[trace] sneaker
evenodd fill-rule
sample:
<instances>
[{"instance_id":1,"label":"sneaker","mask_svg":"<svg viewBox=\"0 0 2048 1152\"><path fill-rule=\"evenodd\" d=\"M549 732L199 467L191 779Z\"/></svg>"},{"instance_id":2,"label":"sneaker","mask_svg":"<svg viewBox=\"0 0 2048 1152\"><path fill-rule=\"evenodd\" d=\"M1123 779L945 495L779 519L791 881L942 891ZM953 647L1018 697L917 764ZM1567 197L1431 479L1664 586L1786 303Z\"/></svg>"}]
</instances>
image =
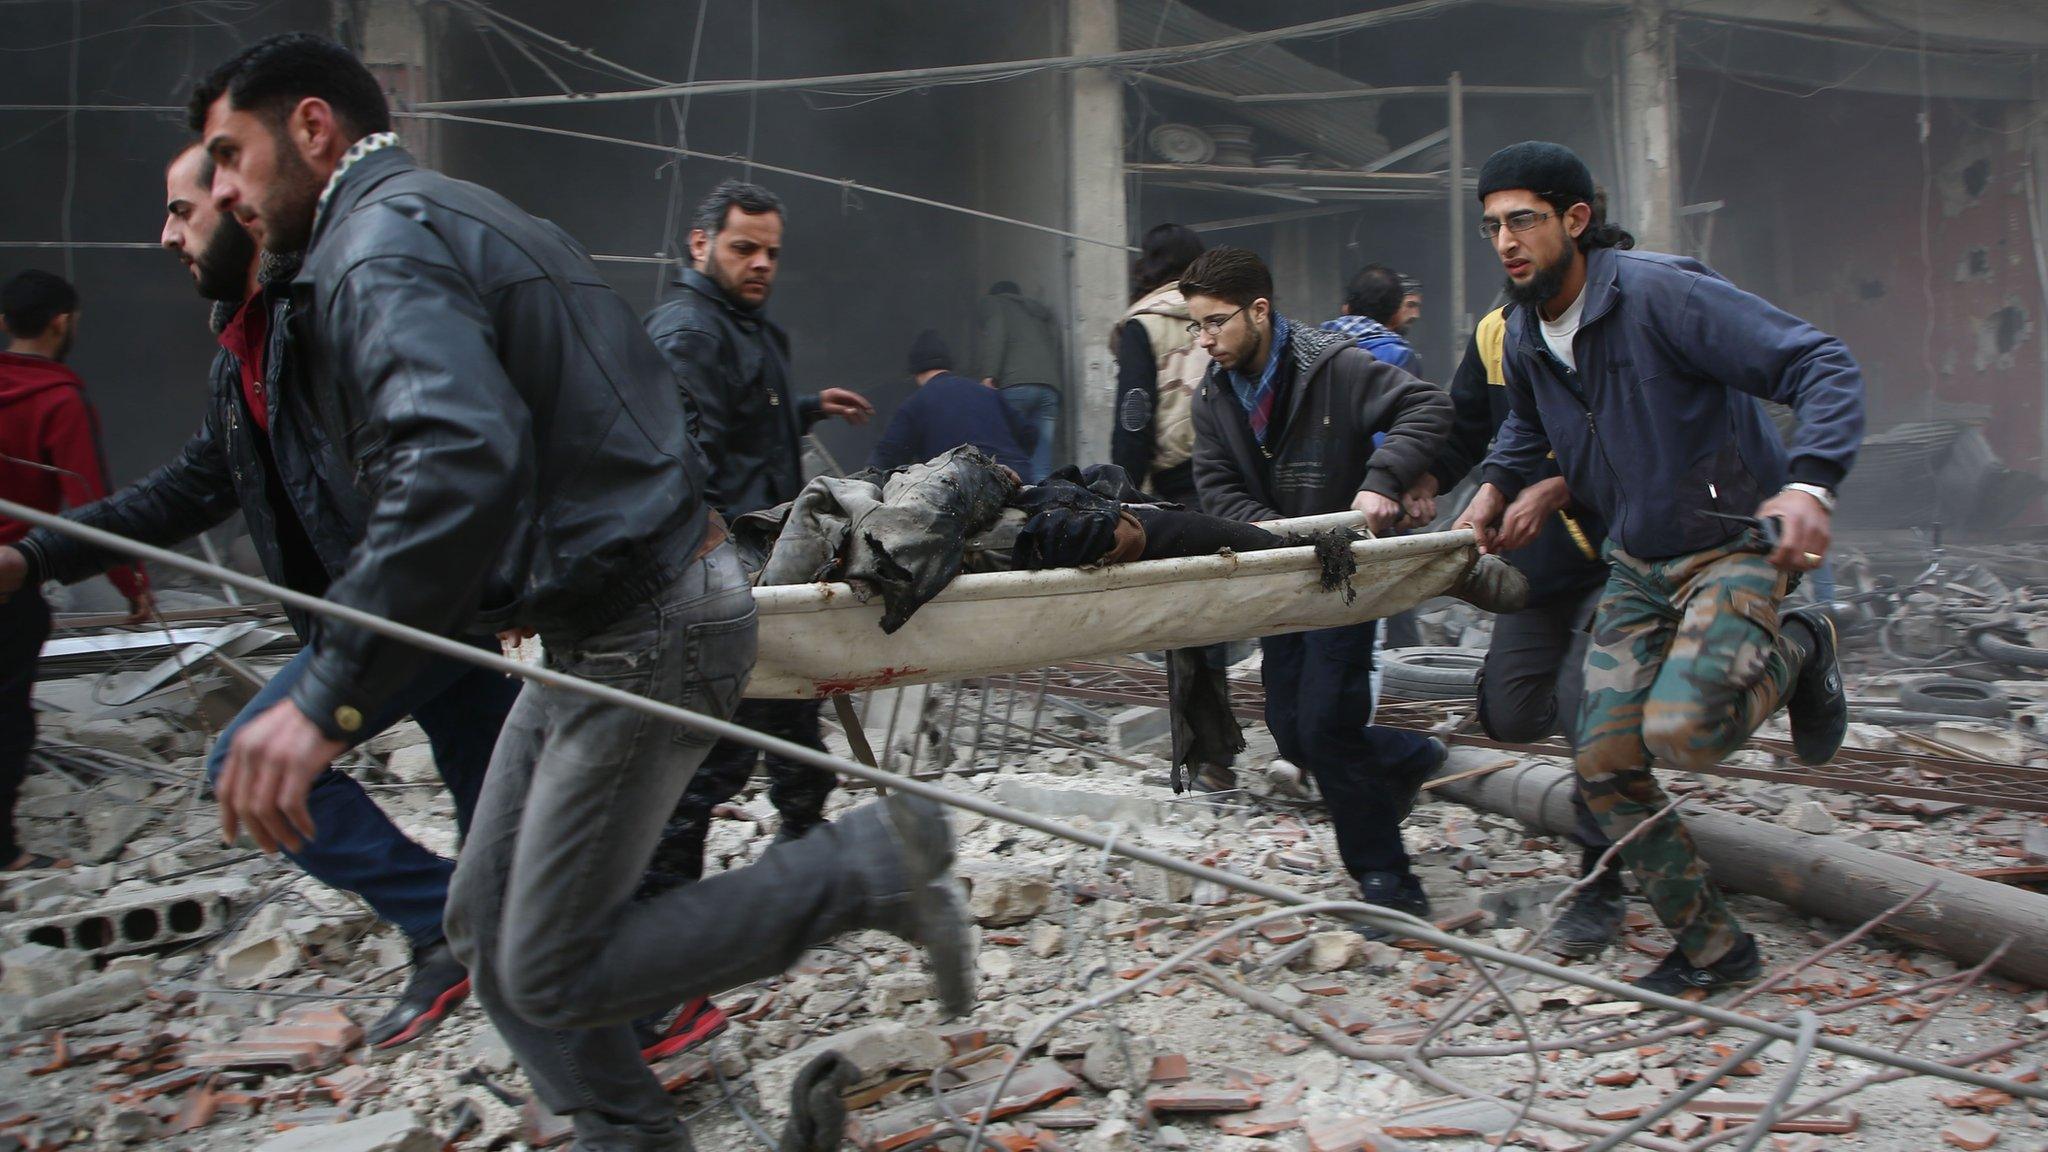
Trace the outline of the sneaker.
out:
<instances>
[{"instance_id":1,"label":"sneaker","mask_svg":"<svg viewBox=\"0 0 2048 1152\"><path fill-rule=\"evenodd\" d=\"M1586 958L1597 956L1619 937L1625 914L1625 901L1619 877L1610 871L1577 893L1562 913L1545 932L1542 943L1549 951L1565 957Z\"/></svg>"},{"instance_id":2,"label":"sneaker","mask_svg":"<svg viewBox=\"0 0 2048 1152\"><path fill-rule=\"evenodd\" d=\"M881 820L895 842L908 884L907 920L897 934L924 948L942 1007L949 1018L966 1015L975 1003L975 948L968 912L951 870L954 859L954 841L944 808L935 802L897 790L881 802Z\"/></svg>"},{"instance_id":3,"label":"sneaker","mask_svg":"<svg viewBox=\"0 0 2048 1152\"><path fill-rule=\"evenodd\" d=\"M1433 736L1426 739L1429 749L1426 766L1403 777L1401 784L1402 791L1397 802L1400 822L1405 822L1411 814L1420 796L1423 785L1441 769L1448 759L1449 749L1443 740Z\"/></svg>"},{"instance_id":4,"label":"sneaker","mask_svg":"<svg viewBox=\"0 0 2048 1152\"><path fill-rule=\"evenodd\" d=\"M1192 779L1193 788L1197 791L1210 794L1234 792L1240 788L1235 770L1230 765L1198 763L1193 766Z\"/></svg>"},{"instance_id":5,"label":"sneaker","mask_svg":"<svg viewBox=\"0 0 2048 1152\"><path fill-rule=\"evenodd\" d=\"M1370 872L1360 881L1361 901L1428 920L1431 914L1430 904L1418 878L1411 873ZM1354 926L1356 931L1368 940L1381 941L1399 938L1402 933L1373 924L1360 923Z\"/></svg>"},{"instance_id":6,"label":"sneaker","mask_svg":"<svg viewBox=\"0 0 2048 1152\"><path fill-rule=\"evenodd\" d=\"M1656 968L1633 983L1639 988L1673 997L1705 999L1719 992L1752 983L1762 975L1763 964L1753 936L1745 933L1737 945L1715 963L1705 966L1696 966L1675 947ZM1695 990L1704 994L1698 997L1687 996Z\"/></svg>"},{"instance_id":7,"label":"sneaker","mask_svg":"<svg viewBox=\"0 0 2048 1152\"><path fill-rule=\"evenodd\" d=\"M1812 648L1793 685L1786 707L1796 757L1802 763L1813 767L1829 763L1842 744L1848 728L1848 707L1838 664L1836 631L1832 618L1822 606L1809 606L1785 612L1785 619L1799 621L1814 637Z\"/></svg>"},{"instance_id":8,"label":"sneaker","mask_svg":"<svg viewBox=\"0 0 2048 1152\"><path fill-rule=\"evenodd\" d=\"M426 1037L460 1005L470 992L471 984L466 968L457 960L444 939L423 949L415 947L412 974L393 1008L366 1030L366 1043L373 1051L390 1052L405 1048Z\"/></svg>"},{"instance_id":9,"label":"sneaker","mask_svg":"<svg viewBox=\"0 0 2048 1152\"><path fill-rule=\"evenodd\" d=\"M649 1036L641 1035L643 1060L651 1064L689 1051L726 1032L730 1024L724 1012L705 997L699 996L686 1001L666 1029Z\"/></svg>"}]
</instances>

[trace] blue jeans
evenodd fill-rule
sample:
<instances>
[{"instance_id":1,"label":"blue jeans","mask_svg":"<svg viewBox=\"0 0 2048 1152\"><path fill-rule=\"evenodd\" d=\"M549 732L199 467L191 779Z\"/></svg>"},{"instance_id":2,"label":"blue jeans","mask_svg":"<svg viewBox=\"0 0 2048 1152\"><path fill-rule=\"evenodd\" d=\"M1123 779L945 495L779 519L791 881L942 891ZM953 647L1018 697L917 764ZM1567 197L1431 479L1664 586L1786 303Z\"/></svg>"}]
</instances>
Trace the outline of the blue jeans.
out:
<instances>
[{"instance_id":1,"label":"blue jeans","mask_svg":"<svg viewBox=\"0 0 2048 1152\"><path fill-rule=\"evenodd\" d=\"M316 778L306 799L317 830L315 837L287 856L308 874L330 886L359 895L384 920L399 928L416 948L432 945L444 938L443 914L454 864L419 845L400 830L352 776L331 767ZM451 659L437 658L364 726L359 738L366 741L410 714L429 738L437 769L452 796L459 829L466 835L501 727L519 692L517 680ZM222 771L230 744L242 724L288 696L312 655L303 648L231 722L211 750L206 765L209 783Z\"/></svg>"},{"instance_id":2,"label":"blue jeans","mask_svg":"<svg viewBox=\"0 0 2048 1152\"><path fill-rule=\"evenodd\" d=\"M1360 624L1263 638L1262 677L1266 694L1266 719L1281 756L1310 773L1322 794L1345 869L1361 882L1369 872L1407 873L1411 867L1401 836L1397 799L1406 781L1431 766L1432 752L1424 735L1370 724L1374 698L1372 684L1375 621Z\"/></svg>"},{"instance_id":3,"label":"blue jeans","mask_svg":"<svg viewBox=\"0 0 2048 1152\"><path fill-rule=\"evenodd\" d=\"M1028 483L1040 483L1053 471L1058 438L1061 397L1059 390L1050 384L1038 383L1017 383L1003 386L998 394L1036 438L1028 450L1033 474L1023 478Z\"/></svg>"}]
</instances>

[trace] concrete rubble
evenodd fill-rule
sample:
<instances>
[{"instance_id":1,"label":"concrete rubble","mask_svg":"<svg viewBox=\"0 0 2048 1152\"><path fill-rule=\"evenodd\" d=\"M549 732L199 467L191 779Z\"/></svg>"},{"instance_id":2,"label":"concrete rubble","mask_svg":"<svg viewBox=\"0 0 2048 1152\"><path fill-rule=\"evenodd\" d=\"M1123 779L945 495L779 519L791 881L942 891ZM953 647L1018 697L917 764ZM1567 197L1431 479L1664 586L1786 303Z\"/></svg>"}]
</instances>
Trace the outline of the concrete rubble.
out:
<instances>
[{"instance_id":1,"label":"concrete rubble","mask_svg":"<svg viewBox=\"0 0 2048 1152\"><path fill-rule=\"evenodd\" d=\"M797 1074L826 1050L846 1055L862 1077L847 1093L849 1142L868 1152L893 1152L978 1115L1013 1057L1018 1068L993 1108L989 1136L999 1148L1078 1152L1182 1148L1205 1152L1478 1152L1513 1127L1508 1147L1567 1152L1593 1137L1514 1118L1533 1084L1516 1012L1542 1037L1586 1037L1544 1057L1534 1107L1578 1124L1611 1126L1645 1114L1730 1055L1747 1036L1701 1031L1631 1043L1664 1023L1632 1002L1510 975L1506 994L1446 1028L1440 1042L1484 1053L1436 1057L1427 1069L1473 1095L1453 1093L1397 1059L1352 1058L1339 1043L1403 1052L1460 1007L1477 978L1457 955L1406 942L1369 942L1340 924L1292 915L1228 937L1135 995L1074 1017L1022 1053L1016 1047L1057 1012L1133 978L1206 935L1272 908L1255 899L978 816L953 815L979 940L982 1002L970 1019L943 1022L920 957L893 937L863 932L810 952L785 974L719 996L733 1027L715 1043L657 1067L703 1149L759 1146L741 1113L777 1133ZM45 730L100 768L31 775L21 821L31 848L94 863L73 871L0 878L0 1150L252 1148L268 1152L411 1152L566 1145L569 1128L537 1107L512 1057L473 1003L412 1051L375 1059L361 1048L361 1030L404 976L405 945L354 901L218 838L211 806L197 788L205 725L177 709L111 724L57 715ZM1138 743L1139 718L1049 708L1041 728L1077 746L971 744L972 692L946 754L921 766L951 787L1327 899L1351 898L1327 824L1255 725L1239 770L1251 793L1210 800L1171 794L1160 742ZM1828 1034L1945 1058L2022 1041L1979 1067L2031 1079L2048 1035L2048 993L1993 976L1963 979L1954 961L1878 934L1861 938L1742 1005L1773 1019L1816 1010ZM2036 815L1717 776L1676 776L1692 803L1953 870L2032 884L2048 873L2048 820ZM1576 873L1577 849L1506 819L1439 800L1417 808L1408 840L1439 920L1478 942L1522 947ZM1774 1129L1760 1147L1776 1152L2048 1149L2048 1109L1944 1081L1910 1079L1870 1086ZM401 825L441 850L453 850L453 817L418 729L404 724L367 745L352 763ZM1789 1045L1772 1045L1654 1127L1669 1147L1733 1131L1756 1116L1788 1068ZM2048 745L2005 726L1958 718L1922 728L1859 723L1858 742L1925 751L1923 741L2048 765ZM1773 970L1795 964L1854 928L1737 895ZM1628 976L1647 970L1670 944L1632 888L1624 941L1587 969ZM713 832L710 867L742 865L765 846L773 809L753 795ZM1797 1100L1857 1086L1874 1069L1822 1054L1805 1068ZM1435 608L1424 619L1431 644L1483 640L1482 625ZM1852 665L1852 697L1895 700L1898 676ZM2048 715L2044 682L2014 678L2004 688ZM834 812L872 797L842 791Z\"/></svg>"}]
</instances>

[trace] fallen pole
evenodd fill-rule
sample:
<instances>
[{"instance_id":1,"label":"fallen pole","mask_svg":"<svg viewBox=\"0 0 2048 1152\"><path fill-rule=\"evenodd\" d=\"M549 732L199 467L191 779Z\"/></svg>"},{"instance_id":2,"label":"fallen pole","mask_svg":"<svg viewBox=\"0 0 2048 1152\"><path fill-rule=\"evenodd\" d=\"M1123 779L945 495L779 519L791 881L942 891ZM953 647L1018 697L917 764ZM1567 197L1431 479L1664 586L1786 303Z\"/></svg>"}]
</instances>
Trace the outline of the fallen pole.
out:
<instances>
[{"instance_id":1,"label":"fallen pole","mask_svg":"<svg viewBox=\"0 0 2048 1152\"><path fill-rule=\"evenodd\" d=\"M1852 924L1878 915L1917 890L1932 885L1932 893L1890 917L1885 933L1968 964L1981 963L2008 940L2011 945L1992 967L2000 975L2048 988L2048 897L1855 845L1828 835L1803 833L1742 816L1689 805L1683 817L1716 881L1730 889L1772 899L1802 912ZM1516 819L1550 834L1564 835L1574 828L1570 799L1576 775L1549 763L1525 761L1482 776L1446 781L1438 793L1484 811Z\"/></svg>"}]
</instances>

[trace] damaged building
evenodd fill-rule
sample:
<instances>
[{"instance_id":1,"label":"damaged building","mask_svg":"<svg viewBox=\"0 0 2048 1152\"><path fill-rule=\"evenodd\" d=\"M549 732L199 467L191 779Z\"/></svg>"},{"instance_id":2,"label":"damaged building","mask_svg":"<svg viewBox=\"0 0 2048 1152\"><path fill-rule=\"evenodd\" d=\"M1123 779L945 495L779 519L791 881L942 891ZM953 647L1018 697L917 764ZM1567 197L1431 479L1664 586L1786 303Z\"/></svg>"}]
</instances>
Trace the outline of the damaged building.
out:
<instances>
[{"instance_id":1,"label":"damaged building","mask_svg":"<svg viewBox=\"0 0 2048 1152\"><path fill-rule=\"evenodd\" d=\"M973 1015L948 1022L912 947L876 931L845 936L782 974L717 996L730 1031L655 1066L701 1147L1251 1152L2048 1149L2048 736L2048 73L2048 6L2031 0L1439 0L1271 5L1229 0L546 3L539 0L0 0L10 67L0 78L0 273L43 267L78 285L84 313L71 363L88 383L115 486L173 457L202 418L214 341L184 268L162 248L164 165L187 141L185 95L213 62L267 34L319 30L353 47L385 87L406 146L430 167L488 186L577 239L637 312L673 296L699 197L729 176L770 186L786 204L786 246L771 316L790 333L790 378L868 397L872 423L825 422L803 442L808 475L853 474L914 388L905 354L934 330L974 380L992 360L986 300L1004 282L1048 316L1058 342L1057 462L1104 462L1117 419L1113 331L1128 306L1137 239L1166 221L1266 258L1279 312L1314 323L1338 314L1352 273L1379 262L1413 279L1422 378L1447 385L1481 318L1506 300L1474 195L1480 162L1505 144L1542 138L1575 148L1642 249L1689 256L1847 343L1864 370L1870 431L1842 496L1824 589L1840 628L1850 740L1826 767L1799 764L1781 718L1712 772L1666 772L1704 855L1770 960L1764 980L1693 1015L1632 996L1620 980L1654 965L1670 940L1634 889L1619 943L1600 960L1553 965L1538 946L1577 880L1566 742L1488 740L1472 703L1492 618L1449 592L1468 546L1408 546L1400 567L1343 568L1352 541L1180 558L1187 597L1147 609L1107 572L1007 573L976 534L914 600L846 558L763 589L762 692L826 698L826 745L856 770L830 804L841 815L891 773L950 790L982 991ZM221 835L204 759L220 731L301 645L281 606L241 586L157 565L159 620L131 627L103 581L52 592L59 627L41 653L39 742L17 811L26 846L77 866L0 876L0 1150L565 1148L572 1140L474 1004L406 1052L369 1053L364 1032L403 981L407 942L358 901ZM1356 896L1316 790L1266 729L1255 633L1283 627L1194 583L1241 577L1324 587L1323 615L1408 617L1381 657L1376 722L1448 740L1452 754L1405 826L1436 929L1375 940L1330 908ZM1236 789L1184 793L1174 671L1156 648L1231 643L1219 707L1244 723ZM452 857L459 837L424 730L400 723L341 762L421 845ZM782 821L761 780L712 824L711 868L757 860ZM1071 608L977 615L937 589L958 578L1075 595ZM251 576L262 570L234 520L179 551ZM1015 631L1093 628L1135 651L1102 653L1042 634L993 645L972 633L992 619ZM914 659L934 634L954 645L945 659Z\"/></svg>"}]
</instances>

